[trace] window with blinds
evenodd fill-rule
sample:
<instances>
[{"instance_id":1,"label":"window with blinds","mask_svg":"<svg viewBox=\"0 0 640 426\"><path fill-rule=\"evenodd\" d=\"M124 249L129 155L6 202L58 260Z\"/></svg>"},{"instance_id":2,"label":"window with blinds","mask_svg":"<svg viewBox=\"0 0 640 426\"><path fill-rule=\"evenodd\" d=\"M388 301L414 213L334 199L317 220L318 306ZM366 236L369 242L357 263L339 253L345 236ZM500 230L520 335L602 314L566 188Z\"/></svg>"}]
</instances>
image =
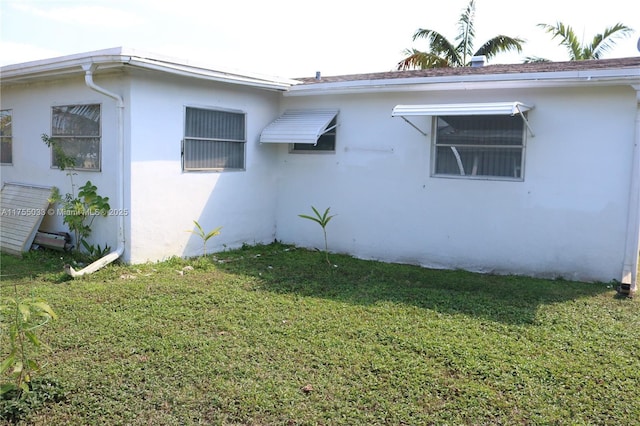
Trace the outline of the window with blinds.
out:
<instances>
[{"instance_id":1,"label":"window with blinds","mask_svg":"<svg viewBox=\"0 0 640 426\"><path fill-rule=\"evenodd\" d=\"M522 180L526 133L522 117L506 115L458 115L434 117L434 151L433 176L458 176L472 178Z\"/></svg>"},{"instance_id":2,"label":"window with blinds","mask_svg":"<svg viewBox=\"0 0 640 426\"><path fill-rule=\"evenodd\" d=\"M185 113L185 123L182 155L183 159L183 171L194 171L211 170L220 171L245 169L245 148L246 144L245 125L245 113L235 111L207 109L187 107Z\"/></svg>"}]
</instances>

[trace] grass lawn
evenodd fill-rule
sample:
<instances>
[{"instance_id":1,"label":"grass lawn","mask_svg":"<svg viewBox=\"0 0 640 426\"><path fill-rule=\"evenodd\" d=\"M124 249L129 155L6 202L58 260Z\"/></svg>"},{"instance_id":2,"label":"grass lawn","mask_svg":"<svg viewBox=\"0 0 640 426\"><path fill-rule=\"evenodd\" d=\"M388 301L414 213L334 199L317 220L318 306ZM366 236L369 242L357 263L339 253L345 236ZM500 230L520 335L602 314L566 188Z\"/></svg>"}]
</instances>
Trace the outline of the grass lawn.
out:
<instances>
[{"instance_id":1,"label":"grass lawn","mask_svg":"<svg viewBox=\"0 0 640 426\"><path fill-rule=\"evenodd\" d=\"M435 270L361 260L332 254L333 267L326 264L323 253L274 244L215 254L206 258L130 266L114 265L75 281L64 276L60 253L31 252L22 259L2 255L2 295L34 295L44 298L60 316L39 334L52 350L40 356L48 364L40 376L58 382L67 398L36 409L22 423L32 425L343 425L578 424L638 424L640 417L640 308L637 299L618 298L611 283L580 283ZM6 354L7 337L3 327L0 361Z\"/></svg>"}]
</instances>

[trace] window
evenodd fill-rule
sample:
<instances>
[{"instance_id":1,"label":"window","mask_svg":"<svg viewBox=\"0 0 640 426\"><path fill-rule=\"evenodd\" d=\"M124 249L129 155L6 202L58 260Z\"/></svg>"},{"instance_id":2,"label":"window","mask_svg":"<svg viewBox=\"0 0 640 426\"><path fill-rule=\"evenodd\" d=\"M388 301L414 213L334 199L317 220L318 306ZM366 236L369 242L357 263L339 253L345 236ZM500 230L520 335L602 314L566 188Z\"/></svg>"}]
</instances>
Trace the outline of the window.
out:
<instances>
[{"instance_id":1,"label":"window","mask_svg":"<svg viewBox=\"0 0 640 426\"><path fill-rule=\"evenodd\" d=\"M246 143L245 128L245 114L241 112L195 108L187 107L185 115L185 128L183 146L183 169L187 171L208 170L244 170L245 164L245 147Z\"/></svg>"},{"instance_id":2,"label":"window","mask_svg":"<svg viewBox=\"0 0 640 426\"><path fill-rule=\"evenodd\" d=\"M12 164L12 110L0 110L0 163L10 165Z\"/></svg>"},{"instance_id":3,"label":"window","mask_svg":"<svg viewBox=\"0 0 640 426\"><path fill-rule=\"evenodd\" d=\"M335 152L336 142L336 138L337 118L333 118L327 128L331 129L318 137L316 144L298 143L294 143L290 145L290 152L294 153L307 152Z\"/></svg>"},{"instance_id":4,"label":"window","mask_svg":"<svg viewBox=\"0 0 640 426\"><path fill-rule=\"evenodd\" d=\"M76 159L75 169L100 171L101 167L101 108L99 104L56 106L52 108L52 132L51 137L57 141L65 154ZM52 150L52 167L58 167L57 162Z\"/></svg>"},{"instance_id":5,"label":"window","mask_svg":"<svg viewBox=\"0 0 640 426\"><path fill-rule=\"evenodd\" d=\"M316 144L296 143L290 145L290 152L335 152L337 120L338 119L334 118L326 128L332 129L319 136Z\"/></svg>"},{"instance_id":6,"label":"window","mask_svg":"<svg viewBox=\"0 0 640 426\"><path fill-rule=\"evenodd\" d=\"M523 176L523 163L525 140L526 135L523 117L519 115L445 115L434 117L434 154L433 174L444 176L457 176L522 180Z\"/></svg>"}]
</instances>

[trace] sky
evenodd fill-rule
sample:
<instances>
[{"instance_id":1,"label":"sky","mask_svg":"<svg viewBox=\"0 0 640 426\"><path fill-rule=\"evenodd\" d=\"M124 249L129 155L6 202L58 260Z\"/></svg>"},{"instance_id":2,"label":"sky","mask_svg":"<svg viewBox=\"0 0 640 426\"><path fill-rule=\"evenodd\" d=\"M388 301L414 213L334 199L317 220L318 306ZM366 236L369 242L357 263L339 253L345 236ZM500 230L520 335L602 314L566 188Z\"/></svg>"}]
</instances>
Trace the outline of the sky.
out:
<instances>
[{"instance_id":1,"label":"sky","mask_svg":"<svg viewBox=\"0 0 640 426\"><path fill-rule=\"evenodd\" d=\"M170 0L0 0L0 66L121 46L209 66L290 78L312 76L319 70L324 76L389 71L394 69L407 48L427 49L426 40L412 41L413 33L420 28L436 30L451 40L456 37L458 20L469 0L397 0L393 1L357 0ZM637 45L640 37L640 0L607 0L596 4L578 0L476 0L475 49L497 34L526 39L523 52L498 55L491 63L521 63L525 56L541 56L555 61L568 60L568 53L536 24L554 24L559 21L571 26L583 40L591 40L594 35L619 22L636 30L631 36L617 41L616 45L605 57L610 58L640 56Z\"/></svg>"}]
</instances>

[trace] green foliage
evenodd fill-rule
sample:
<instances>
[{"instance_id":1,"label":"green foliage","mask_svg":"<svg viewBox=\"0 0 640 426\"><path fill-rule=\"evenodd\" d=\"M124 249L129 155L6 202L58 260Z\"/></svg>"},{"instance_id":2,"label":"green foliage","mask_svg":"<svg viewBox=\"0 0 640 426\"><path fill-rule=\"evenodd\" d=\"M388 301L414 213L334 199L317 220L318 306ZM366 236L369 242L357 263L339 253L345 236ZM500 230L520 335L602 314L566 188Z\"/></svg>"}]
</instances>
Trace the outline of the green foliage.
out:
<instances>
[{"instance_id":1,"label":"green foliage","mask_svg":"<svg viewBox=\"0 0 640 426\"><path fill-rule=\"evenodd\" d=\"M67 396L65 390L60 384L53 380L38 377L29 382L29 392L24 394L18 398L17 392L13 391L8 392L0 397L0 419L6 421L11 424L15 424L24 419L32 412L49 403L57 403L65 401Z\"/></svg>"},{"instance_id":2,"label":"green foliage","mask_svg":"<svg viewBox=\"0 0 640 426\"><path fill-rule=\"evenodd\" d=\"M564 425L628 425L640 416L640 399L636 398L640 374L640 360L631 355L640 351L639 299L617 299L615 289L604 283L584 283L468 273L375 262L334 254L339 268L318 268L318 252L280 244L244 247L211 256L135 265L110 265L68 286L50 280L59 273L60 253L48 251L21 258L22 268L2 253L3 284L18 282L18 291L43 297L64 314L40 334L56 351L44 354L59 383L71 385L68 400L31 412L20 424L47 425L287 425ZM24 268L39 271L29 276L19 274ZM0 354L9 345L0 340Z\"/></svg>"},{"instance_id":3,"label":"green foliage","mask_svg":"<svg viewBox=\"0 0 640 426\"><path fill-rule=\"evenodd\" d=\"M193 220L196 228L194 230L190 230L186 231L194 234L199 236L202 240L203 246L203 256L207 255L206 245L208 240L215 236L219 235L222 228L221 226L214 229L208 232L205 232L201 225L195 220Z\"/></svg>"},{"instance_id":4,"label":"green foliage","mask_svg":"<svg viewBox=\"0 0 640 426\"><path fill-rule=\"evenodd\" d=\"M53 157L53 163L59 167L63 171L67 169L74 169L76 165L76 159L73 157L66 154L58 139L49 137L47 134L42 134L41 138L46 145L52 149Z\"/></svg>"},{"instance_id":5,"label":"green foliage","mask_svg":"<svg viewBox=\"0 0 640 426\"><path fill-rule=\"evenodd\" d=\"M8 335L9 353L0 364L0 377L3 381L0 385L0 396L10 393L15 394L16 398L20 398L30 390L29 384L34 374L40 371L42 366L35 360L39 349L48 349L48 346L39 339L36 331L52 320L57 318L56 314L45 300L34 297L21 298L17 297L1 297L0 302L0 314L2 318L2 332Z\"/></svg>"},{"instance_id":6,"label":"green foliage","mask_svg":"<svg viewBox=\"0 0 640 426\"><path fill-rule=\"evenodd\" d=\"M541 23L537 25L545 31L545 32L552 35L552 39L560 39L560 45L566 48L571 61L599 59L613 48L617 40L628 36L632 34L634 30L619 22L613 26L606 28L602 33L595 35L591 42L581 42L572 27L561 22L558 22L554 25ZM525 62L544 62L549 60L539 57L528 57Z\"/></svg>"},{"instance_id":7,"label":"green foliage","mask_svg":"<svg viewBox=\"0 0 640 426\"><path fill-rule=\"evenodd\" d=\"M475 0L470 1L458 20L458 34L453 42L438 32L430 29L419 29L414 33L413 40L426 39L429 45L429 51L422 51L415 49L405 49L406 57L396 65L398 70L435 68L442 67L460 67L469 66L471 58L475 56L483 55L490 59L502 52L516 51L521 52L524 40L503 35L496 36L486 42L474 52L475 28L474 22L475 16Z\"/></svg>"},{"instance_id":8,"label":"green foliage","mask_svg":"<svg viewBox=\"0 0 640 426\"><path fill-rule=\"evenodd\" d=\"M56 350L45 355L60 384L72 384L68 400L31 412L20 424L47 425L232 425L402 425L617 425L633 424L640 414L637 384L640 380L640 361L630 354L639 353L638 299L619 299L610 284L532 279L528 277L485 275L368 261L334 253L338 268L318 268L318 252L280 244L246 247L210 256L136 265L110 265L70 286L50 281L51 274L59 274L59 253L46 252L20 260L33 270L50 263L50 271L14 280L15 264L3 261L3 281L17 282L19 292L30 292L51 302L64 315L44 329L41 337Z\"/></svg>"},{"instance_id":9,"label":"green foliage","mask_svg":"<svg viewBox=\"0 0 640 426\"><path fill-rule=\"evenodd\" d=\"M320 214L318 210L313 206L311 206L315 216L300 214L298 215L299 217L313 221L319 224L323 230L325 247L324 251L325 253L326 262L330 265L331 263L329 259L328 252L328 245L326 227L329 222L335 215L329 215L329 207L325 210L323 214Z\"/></svg>"},{"instance_id":10,"label":"green foliage","mask_svg":"<svg viewBox=\"0 0 640 426\"><path fill-rule=\"evenodd\" d=\"M76 163L74 158L66 154L57 139L51 138L43 133L41 137L47 146L52 147L55 162L61 170L66 170L71 182L71 192L62 196L58 188L55 188L50 201L60 203L64 216L63 221L74 235L76 251L80 252L80 247L90 250L94 246L89 246L85 241L91 233L94 219L98 216L107 216L110 208L109 198L100 196L97 192L97 187L89 181L79 188L76 196L76 185L72 176L78 175L73 171ZM91 256L96 252L95 248L87 253ZM96 249L100 250L99 244Z\"/></svg>"},{"instance_id":11,"label":"green foliage","mask_svg":"<svg viewBox=\"0 0 640 426\"><path fill-rule=\"evenodd\" d=\"M56 199L61 204L64 216L63 221L67 225L74 235L76 243L76 250L79 252L81 245L87 247L84 240L91 234L93 221L98 216L106 217L110 208L108 197L103 197L97 194L97 187L90 182L92 181L87 181L84 185L80 187L76 197L72 193L68 193L63 197Z\"/></svg>"},{"instance_id":12,"label":"green foliage","mask_svg":"<svg viewBox=\"0 0 640 426\"><path fill-rule=\"evenodd\" d=\"M105 244L103 248L99 244L93 245L95 244L89 244L86 240L82 239L81 243L85 250L91 261L96 260L101 258L111 252L111 247Z\"/></svg>"}]
</instances>

